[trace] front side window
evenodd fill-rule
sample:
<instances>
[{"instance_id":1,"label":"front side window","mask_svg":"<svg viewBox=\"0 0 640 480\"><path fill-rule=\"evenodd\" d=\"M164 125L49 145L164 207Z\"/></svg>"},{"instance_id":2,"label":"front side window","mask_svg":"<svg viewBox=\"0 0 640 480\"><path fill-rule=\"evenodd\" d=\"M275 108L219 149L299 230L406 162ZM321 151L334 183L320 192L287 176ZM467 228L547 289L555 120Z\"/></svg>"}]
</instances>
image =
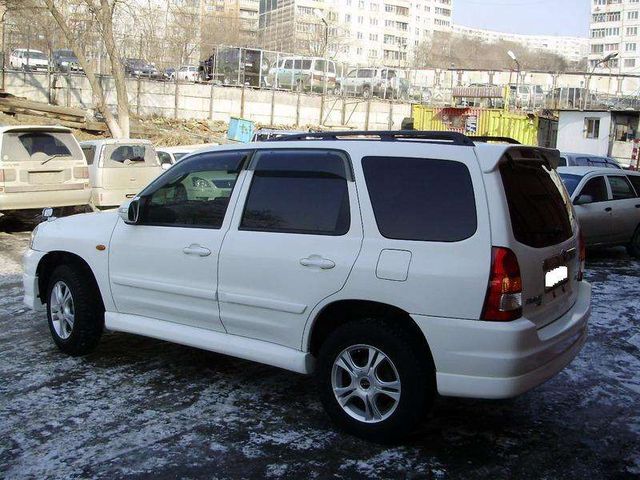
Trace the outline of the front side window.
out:
<instances>
[{"instance_id":1,"label":"front side window","mask_svg":"<svg viewBox=\"0 0 640 480\"><path fill-rule=\"evenodd\" d=\"M640 197L640 176L632 175L631 174L628 178L631 182L635 189L635 191L638 197Z\"/></svg>"},{"instance_id":2,"label":"front side window","mask_svg":"<svg viewBox=\"0 0 640 480\"><path fill-rule=\"evenodd\" d=\"M379 231L385 237L393 239L442 242L452 242L461 241L470 237L476 232L477 226L476 206L473 186L469 170L463 163L455 161L421 158L381 157L365 157L362 161L366 182Z\"/></svg>"},{"instance_id":3,"label":"front side window","mask_svg":"<svg viewBox=\"0 0 640 480\"><path fill-rule=\"evenodd\" d=\"M164 226L219 229L222 225L231 195L244 161L249 154L245 151L233 151L235 152L206 153L187 159L166 172L141 193L141 224Z\"/></svg>"},{"instance_id":4,"label":"front side window","mask_svg":"<svg viewBox=\"0 0 640 480\"><path fill-rule=\"evenodd\" d=\"M608 200L608 194L604 177L600 176L588 180L584 187L583 187L579 195L586 195L591 196L594 203L599 202L603 202Z\"/></svg>"},{"instance_id":5,"label":"front side window","mask_svg":"<svg viewBox=\"0 0 640 480\"><path fill-rule=\"evenodd\" d=\"M300 150L276 150L257 153L254 173L240 226L241 230L284 233L339 236L347 233L350 227L350 217L348 188L346 172L347 160L343 153L332 151Z\"/></svg>"},{"instance_id":6,"label":"front side window","mask_svg":"<svg viewBox=\"0 0 640 480\"><path fill-rule=\"evenodd\" d=\"M572 195L578 185L583 177L579 175L560 173L560 176L569 194Z\"/></svg>"},{"instance_id":7,"label":"front side window","mask_svg":"<svg viewBox=\"0 0 640 480\"><path fill-rule=\"evenodd\" d=\"M614 201L615 200L627 199L631 198L635 198L635 193L630 183L625 176L608 176L609 182L611 188Z\"/></svg>"}]
</instances>

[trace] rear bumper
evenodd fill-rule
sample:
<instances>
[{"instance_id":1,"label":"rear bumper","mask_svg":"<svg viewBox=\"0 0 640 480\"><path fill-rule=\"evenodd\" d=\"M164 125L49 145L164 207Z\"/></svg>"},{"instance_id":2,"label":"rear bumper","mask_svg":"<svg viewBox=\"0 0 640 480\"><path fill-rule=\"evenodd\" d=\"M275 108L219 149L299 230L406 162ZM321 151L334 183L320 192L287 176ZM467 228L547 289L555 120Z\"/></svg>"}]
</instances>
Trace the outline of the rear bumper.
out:
<instances>
[{"instance_id":1,"label":"rear bumper","mask_svg":"<svg viewBox=\"0 0 640 480\"><path fill-rule=\"evenodd\" d=\"M37 272L37 268L40 261L45 255L47 253L30 249L24 254L23 261L23 275L24 297L23 301L26 306L33 310L40 311L44 310L44 306L39 298L40 293L39 293Z\"/></svg>"},{"instance_id":2,"label":"rear bumper","mask_svg":"<svg viewBox=\"0 0 640 480\"><path fill-rule=\"evenodd\" d=\"M41 209L47 207L61 207L86 205L89 203L91 191L88 187L82 189L15 192L9 193L6 192L0 193L0 211L35 209Z\"/></svg>"},{"instance_id":3,"label":"rear bumper","mask_svg":"<svg viewBox=\"0 0 640 480\"><path fill-rule=\"evenodd\" d=\"M554 376L570 363L580 351L587 338L587 323L590 315L591 287L587 282L580 282L577 301L567 313L554 322L539 330L525 317L514 322L502 323L419 316L412 316L425 335L431 349L435 364L438 390L441 395L463 397L496 399L513 397L532 389Z\"/></svg>"}]
</instances>

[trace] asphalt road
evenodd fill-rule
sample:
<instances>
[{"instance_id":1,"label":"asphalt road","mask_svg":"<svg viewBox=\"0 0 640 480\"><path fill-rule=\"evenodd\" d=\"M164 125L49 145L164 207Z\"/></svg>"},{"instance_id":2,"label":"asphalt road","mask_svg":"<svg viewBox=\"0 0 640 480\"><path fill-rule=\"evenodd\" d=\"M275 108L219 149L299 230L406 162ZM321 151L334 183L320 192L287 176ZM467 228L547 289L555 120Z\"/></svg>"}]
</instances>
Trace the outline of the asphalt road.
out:
<instances>
[{"instance_id":1,"label":"asphalt road","mask_svg":"<svg viewBox=\"0 0 640 480\"><path fill-rule=\"evenodd\" d=\"M588 277L594 286L593 311L589 341L577 359L556 378L517 399L502 401L439 399L429 420L418 434L402 445L389 447L367 443L336 431L328 421L318 401L312 380L286 371L150 339L116 333L106 333L96 353L84 358L68 358L54 348L43 313L34 314L23 306L19 259L28 242L29 232L0 230L0 478L158 478L413 478L624 479L640 477L640 262L631 260L621 248L589 253Z\"/></svg>"}]
</instances>

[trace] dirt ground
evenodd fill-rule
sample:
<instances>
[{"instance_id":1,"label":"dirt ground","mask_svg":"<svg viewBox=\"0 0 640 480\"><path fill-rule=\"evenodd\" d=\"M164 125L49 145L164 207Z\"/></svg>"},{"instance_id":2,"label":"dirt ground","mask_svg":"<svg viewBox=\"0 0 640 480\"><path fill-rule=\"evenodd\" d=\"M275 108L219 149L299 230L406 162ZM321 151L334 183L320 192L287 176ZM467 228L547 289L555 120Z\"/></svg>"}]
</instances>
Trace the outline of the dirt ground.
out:
<instances>
[{"instance_id":1,"label":"dirt ground","mask_svg":"<svg viewBox=\"0 0 640 480\"><path fill-rule=\"evenodd\" d=\"M631 259L622 248L589 252L588 278L594 286L593 309L588 342L576 360L557 377L525 395L505 402L439 398L431 417L418 434L400 446L384 446L368 443L336 431L321 409L312 379L274 368L164 342L118 333L106 333L96 353L82 358L69 358L57 350L50 338L45 315L27 310L22 304L21 255L28 245L29 229L14 225L0 230L0 477L10 479L41 478L205 478L228 479L252 478L489 479L619 479L640 478L640 262Z\"/></svg>"}]
</instances>

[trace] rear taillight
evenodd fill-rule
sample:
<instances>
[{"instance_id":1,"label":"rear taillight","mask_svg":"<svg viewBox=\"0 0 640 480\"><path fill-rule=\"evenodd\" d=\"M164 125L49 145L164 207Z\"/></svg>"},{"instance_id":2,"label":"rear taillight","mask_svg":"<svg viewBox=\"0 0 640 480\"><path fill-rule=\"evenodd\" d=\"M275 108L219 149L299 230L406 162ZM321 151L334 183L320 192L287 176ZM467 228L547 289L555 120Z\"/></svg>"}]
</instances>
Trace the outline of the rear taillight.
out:
<instances>
[{"instance_id":1,"label":"rear taillight","mask_svg":"<svg viewBox=\"0 0 640 480\"><path fill-rule=\"evenodd\" d=\"M74 167L73 172L74 177L77 179L88 179L89 177L89 171L88 167Z\"/></svg>"},{"instance_id":2,"label":"rear taillight","mask_svg":"<svg viewBox=\"0 0 640 480\"><path fill-rule=\"evenodd\" d=\"M12 182L16 180L16 174L15 170L11 169L0 169L0 182Z\"/></svg>"},{"instance_id":3,"label":"rear taillight","mask_svg":"<svg viewBox=\"0 0 640 480\"><path fill-rule=\"evenodd\" d=\"M522 283L519 265L516 255L509 249L495 246L492 250L492 261L490 278L481 319L489 321L512 321L522 316Z\"/></svg>"},{"instance_id":4,"label":"rear taillight","mask_svg":"<svg viewBox=\"0 0 640 480\"><path fill-rule=\"evenodd\" d=\"M582 281L584 276L586 256L586 246L583 235L580 229L579 238L579 259L580 263L577 278L578 281Z\"/></svg>"}]
</instances>

